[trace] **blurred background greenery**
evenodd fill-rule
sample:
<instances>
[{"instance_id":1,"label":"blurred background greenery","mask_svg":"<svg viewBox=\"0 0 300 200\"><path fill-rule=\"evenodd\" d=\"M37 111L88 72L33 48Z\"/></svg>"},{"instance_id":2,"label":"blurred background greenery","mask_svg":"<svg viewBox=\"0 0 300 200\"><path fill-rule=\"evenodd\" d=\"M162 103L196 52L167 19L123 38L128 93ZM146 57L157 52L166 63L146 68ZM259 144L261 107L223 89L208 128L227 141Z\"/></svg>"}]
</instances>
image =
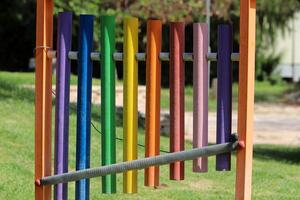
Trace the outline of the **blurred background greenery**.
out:
<instances>
[{"instance_id":1,"label":"blurred background greenery","mask_svg":"<svg viewBox=\"0 0 300 200\"><path fill-rule=\"evenodd\" d=\"M257 0L256 82L255 87L255 115L254 124L255 137L253 173L253 199L300 199L300 186L299 165L300 161L299 116L300 93L295 84L283 81L277 74L273 73L274 69L282 60L284 49L278 48L276 42L288 43L288 48L292 47L292 42L282 41L282 36L290 33L293 28L290 23L296 16L300 16L300 0ZM34 89L35 75L33 71L28 68L29 59L34 57L36 0L0 0L0 7L0 148L0 199L33 199L34 193ZM56 48L56 15L62 11L73 11L73 50L77 50L77 39L79 19L79 14L93 14L95 18L94 51L99 50L99 33L100 15L116 15L117 50L122 52L122 19L128 15L138 17L140 21L139 38L139 50L144 53L146 44L146 19L151 18L157 18L163 20L163 51L169 51L168 30L168 21L184 21L186 25L186 52L192 52L192 22L205 22L206 13L204 0L55 0L54 48ZM91 186L91 199L185 199L232 199L234 195L235 165L236 155L232 155L232 171L224 173L216 172L214 168L215 160L213 156L209 160L209 173L203 174L191 173L191 162L186 161L186 181L172 182L168 180L168 166L161 166L161 181L169 186L154 191L145 187L139 187L139 193L134 195L123 195L121 191L122 185L122 176L118 175L118 195L101 195L100 184L100 178L93 179ZM211 0L211 45L212 51L216 52L217 30L218 24L226 23L234 25L234 51L239 52L239 0ZM72 102L70 106L70 121L69 170L75 170L76 118L76 102ZM191 62L186 62L185 112L191 115L193 106L192 69ZM169 68L168 62L162 62L162 84L166 87L161 90L161 110L166 112L169 108L168 72ZM100 145L100 134L92 127L91 167L99 166L101 156ZM92 121L99 130L101 125L100 104L92 104ZM237 77L238 68L234 65L233 104L233 113L236 113L238 89ZM214 119L214 113L216 109L216 89L212 88L210 92L209 105L210 116ZM100 63L94 63L94 73L93 86L100 87ZM141 84L145 82L145 62L139 62L139 80ZM71 86L76 88L77 80L76 72L77 68L75 61L72 66ZM123 138L122 121L122 116L117 114L117 136ZM117 87L122 87L122 62L117 63L118 76ZM161 135L161 147L164 151L169 149L169 140L167 136ZM140 126L138 139L140 144L144 143L144 127ZM216 78L216 65L212 63L210 78ZM70 199L74 199L74 184L69 184ZM117 158L118 163L122 161L122 151L118 151ZM187 140L185 144L187 149L193 148L191 141ZM139 147L139 158L144 157L144 149ZM142 186L143 177L142 171L139 176L139 182ZM117 148L122 149L122 142L118 141ZM53 95L53 118L55 107L55 99ZM295 99L296 104L291 104L290 99ZM55 75L51 83L55 86ZM210 119L209 125L213 125L214 121ZM233 121L233 127L236 120L234 116Z\"/></svg>"},{"instance_id":2,"label":"blurred background greenery","mask_svg":"<svg viewBox=\"0 0 300 200\"><path fill-rule=\"evenodd\" d=\"M167 23L171 21L186 21L186 51L192 51L192 22L205 22L205 1L195 0L180 0L176 1L168 0L117 0L113 1L109 0L55 0L55 14L62 11L70 11L74 12L73 49L77 48L78 20L80 14L86 13L95 15L95 50L99 49L98 39L99 33L99 16L107 14L116 16L117 50L122 51L122 21L125 16L130 15L140 18L140 42L139 47L140 51L144 51L146 40L146 20L153 17L161 19L165 25L163 29L163 51L168 51L169 46L168 35L168 28ZM19 71L28 71L28 59L33 56L33 51L35 44L35 0L2 0L0 3L0 42L1 46L0 51L0 70ZM291 29L289 22L299 10L300 6L300 0L290 0L286 1L278 0L257 0L257 23L256 64L256 76L257 80L276 81L276 77L272 77L272 72L280 60L282 54L275 51L275 45L277 34L283 34ZM221 0L223 1L212 0L211 9L211 45L212 51L216 51L217 31L218 24L225 23L233 24L234 29L234 51L238 52L239 24L239 0ZM139 78L140 83L145 83L145 63L141 62L139 68ZM192 78L192 68L191 63L187 63L186 70L186 80L187 84L191 84ZM120 63L117 63L118 77L122 80L122 67ZM94 67L94 77L100 77L100 67ZM168 76L168 67L162 67L163 78ZM216 77L216 67L212 67L211 74L211 78ZM237 66L234 66L234 80L237 81ZM168 86L168 78L161 80L164 86ZM73 72L76 73L76 67L73 67ZM163 66L167 64L163 62Z\"/></svg>"}]
</instances>

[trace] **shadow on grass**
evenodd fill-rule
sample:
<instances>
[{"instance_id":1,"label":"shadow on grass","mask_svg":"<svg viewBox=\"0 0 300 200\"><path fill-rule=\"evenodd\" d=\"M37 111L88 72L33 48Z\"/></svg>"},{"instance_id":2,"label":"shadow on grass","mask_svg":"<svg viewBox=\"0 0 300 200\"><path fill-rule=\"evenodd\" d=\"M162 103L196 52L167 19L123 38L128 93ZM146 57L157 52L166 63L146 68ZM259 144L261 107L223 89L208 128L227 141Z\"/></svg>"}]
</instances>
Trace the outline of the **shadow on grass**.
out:
<instances>
[{"instance_id":1,"label":"shadow on grass","mask_svg":"<svg viewBox=\"0 0 300 200\"><path fill-rule=\"evenodd\" d=\"M35 101L34 91L31 89L23 88L14 84L12 84L6 81L2 80L0 80L0 101L2 100L6 100L11 99L25 101L30 102L30 103Z\"/></svg>"},{"instance_id":2,"label":"shadow on grass","mask_svg":"<svg viewBox=\"0 0 300 200\"><path fill-rule=\"evenodd\" d=\"M34 89L21 87L14 83L9 83L8 81L2 80L0 78L0 101L6 101L10 99L24 101L34 104L35 100L35 96ZM91 113L91 117L92 121L101 123L101 109L100 105L92 105ZM122 127L123 125L123 107L116 107L116 126L118 127ZM140 113L138 115L138 124L139 128L145 128L145 116ZM75 103L70 103L70 107L69 111L71 115L72 114L77 115L77 104ZM55 112L55 94L52 100L52 103L53 109L52 113L54 116Z\"/></svg>"},{"instance_id":3,"label":"shadow on grass","mask_svg":"<svg viewBox=\"0 0 300 200\"><path fill-rule=\"evenodd\" d=\"M300 147L287 147L283 146L267 145L255 145L254 148L254 157L259 159L266 160L274 160L280 162L294 164L299 164L300 162Z\"/></svg>"},{"instance_id":4,"label":"shadow on grass","mask_svg":"<svg viewBox=\"0 0 300 200\"><path fill-rule=\"evenodd\" d=\"M94 122L99 122L94 125L99 125L101 122L101 109L100 105L92 105L91 112L91 120ZM116 127L122 127L123 125L123 107L116 107L116 114L115 118L116 122ZM145 128L145 117L140 113L138 113L138 128ZM70 108L69 110L70 114L77 115L77 104L75 103L70 103ZM55 104L55 99L54 101L54 106Z\"/></svg>"}]
</instances>

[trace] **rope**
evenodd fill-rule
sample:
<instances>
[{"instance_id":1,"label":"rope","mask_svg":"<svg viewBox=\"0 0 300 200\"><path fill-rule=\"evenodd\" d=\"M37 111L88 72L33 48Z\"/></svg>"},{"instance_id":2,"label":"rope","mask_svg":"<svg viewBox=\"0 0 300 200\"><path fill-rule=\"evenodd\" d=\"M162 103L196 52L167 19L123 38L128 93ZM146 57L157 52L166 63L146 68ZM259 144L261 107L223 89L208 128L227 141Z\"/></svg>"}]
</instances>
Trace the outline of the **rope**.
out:
<instances>
[{"instance_id":1,"label":"rope","mask_svg":"<svg viewBox=\"0 0 300 200\"><path fill-rule=\"evenodd\" d=\"M33 55L37 54L36 53L36 50L39 49L53 50L52 49L52 47L46 46L36 46L33 50Z\"/></svg>"}]
</instances>

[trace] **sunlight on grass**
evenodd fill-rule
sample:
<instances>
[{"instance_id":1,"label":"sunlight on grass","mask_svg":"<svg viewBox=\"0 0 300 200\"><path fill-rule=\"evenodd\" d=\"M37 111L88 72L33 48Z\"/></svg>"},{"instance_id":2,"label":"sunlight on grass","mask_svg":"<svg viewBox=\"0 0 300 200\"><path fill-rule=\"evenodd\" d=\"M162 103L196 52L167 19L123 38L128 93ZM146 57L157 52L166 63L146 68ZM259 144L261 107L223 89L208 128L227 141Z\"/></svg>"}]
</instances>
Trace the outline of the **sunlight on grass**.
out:
<instances>
[{"instance_id":1,"label":"sunlight on grass","mask_svg":"<svg viewBox=\"0 0 300 200\"><path fill-rule=\"evenodd\" d=\"M33 199L34 191L34 95L32 90L17 87L25 82L29 83L30 76L17 78L17 76L4 78L2 73L0 73L0 146L0 153L1 157L0 162L0 199ZM150 200L187 199L230 200L234 198L235 166L235 154L232 155L232 171L228 172L215 172L215 157L209 157L209 173L192 173L192 161L185 161L185 181L169 181L169 165L161 166L160 181L168 186L162 189L156 189L148 188L143 186L143 170L139 171L138 181L139 187L138 186L139 194L127 195L122 194L122 174L117 175L117 189L118 191L116 195L105 195L101 194L101 183L100 178L95 178L91 180L91 199L95 200L106 199L143 199ZM274 200L289 199L300 199L300 176L299 172L300 156L300 147L291 147L271 145L255 145L254 150L253 183L253 199L270 199ZM69 170L75 170L76 116L76 105L72 104L70 111L69 152ZM91 138L91 167L95 167L100 165L101 154L100 149L101 138L98 132L92 128ZM100 129L100 106L93 106L92 111L92 122ZM162 135L160 149L169 150L169 138ZM117 161L120 162L123 156L122 151L123 147L122 142L117 141ZM122 117L118 116L117 129L117 136L123 138L122 123ZM138 137L138 142L144 145L144 130L140 127ZM69 199L74 199L74 183L69 183ZM144 157L144 149L139 146L138 153L139 158ZM192 148L191 142L186 141L185 145L187 149ZM54 115L55 106L53 107L53 119ZM186 90L191 93L191 88Z\"/></svg>"}]
</instances>

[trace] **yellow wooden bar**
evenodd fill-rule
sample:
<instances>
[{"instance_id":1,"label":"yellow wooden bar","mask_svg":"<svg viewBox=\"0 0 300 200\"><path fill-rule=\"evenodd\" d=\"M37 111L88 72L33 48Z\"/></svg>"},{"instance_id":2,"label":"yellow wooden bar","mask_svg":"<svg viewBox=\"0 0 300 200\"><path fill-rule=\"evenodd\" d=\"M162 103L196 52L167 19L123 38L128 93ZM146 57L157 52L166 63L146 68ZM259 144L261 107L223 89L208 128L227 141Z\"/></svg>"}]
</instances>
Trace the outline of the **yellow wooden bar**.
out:
<instances>
[{"instance_id":1,"label":"yellow wooden bar","mask_svg":"<svg viewBox=\"0 0 300 200\"><path fill-rule=\"evenodd\" d=\"M35 179L38 180L45 176L51 176L51 143L52 139L51 134L51 122L52 100L52 59L47 58L47 51L52 49L53 31L53 0L37 0L36 29L36 58L35 93ZM43 186L39 185L37 180L35 187L35 200L51 200L51 186Z\"/></svg>"},{"instance_id":2,"label":"yellow wooden bar","mask_svg":"<svg viewBox=\"0 0 300 200\"><path fill-rule=\"evenodd\" d=\"M124 68L124 93L123 102L124 109L123 116L124 146L123 144L124 152L124 161L137 160L137 133L138 129L137 106L138 79L138 63L136 59L135 60L135 55L138 51L138 18L126 17L124 23L124 45L123 49L124 55L124 60L123 64ZM123 173L123 189L124 193L137 193L137 170L131 170Z\"/></svg>"},{"instance_id":3,"label":"yellow wooden bar","mask_svg":"<svg viewBox=\"0 0 300 200\"><path fill-rule=\"evenodd\" d=\"M254 94L255 68L255 47L256 13L256 0L240 0L240 52L239 71L238 104L238 127L239 143L245 148L240 148L237 152L236 181L236 200L250 200L251 198L252 165L253 155L253 128Z\"/></svg>"}]
</instances>

